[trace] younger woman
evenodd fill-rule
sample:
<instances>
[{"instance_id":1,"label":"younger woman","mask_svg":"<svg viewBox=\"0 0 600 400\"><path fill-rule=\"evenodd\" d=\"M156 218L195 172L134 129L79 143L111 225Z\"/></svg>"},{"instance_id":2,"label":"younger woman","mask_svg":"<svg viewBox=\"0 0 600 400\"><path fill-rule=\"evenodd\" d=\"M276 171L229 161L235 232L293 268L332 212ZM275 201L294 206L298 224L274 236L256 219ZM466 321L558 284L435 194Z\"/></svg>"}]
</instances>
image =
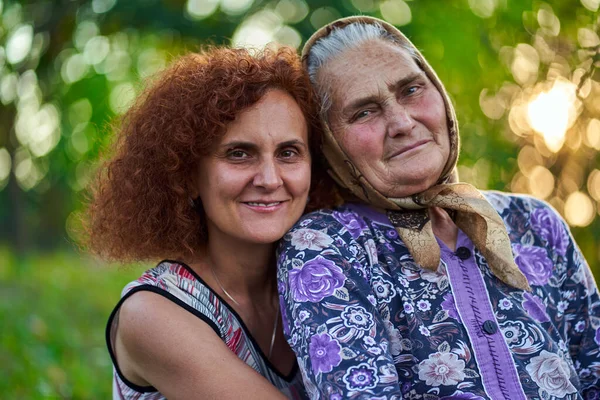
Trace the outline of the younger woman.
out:
<instances>
[{"instance_id":1,"label":"younger woman","mask_svg":"<svg viewBox=\"0 0 600 400\"><path fill-rule=\"evenodd\" d=\"M216 48L181 58L145 91L124 118L113 156L106 164L95 183L89 223L91 249L104 258L123 261L138 260L164 260L126 286L107 326L107 341L114 368L114 399L279 398L303 398L305 394L293 352L284 340L276 286L274 245L304 212L311 183L311 149L318 148L319 138L310 86L294 50L286 48L251 55L247 50ZM320 191L314 189L310 196L317 202Z\"/></svg>"}]
</instances>

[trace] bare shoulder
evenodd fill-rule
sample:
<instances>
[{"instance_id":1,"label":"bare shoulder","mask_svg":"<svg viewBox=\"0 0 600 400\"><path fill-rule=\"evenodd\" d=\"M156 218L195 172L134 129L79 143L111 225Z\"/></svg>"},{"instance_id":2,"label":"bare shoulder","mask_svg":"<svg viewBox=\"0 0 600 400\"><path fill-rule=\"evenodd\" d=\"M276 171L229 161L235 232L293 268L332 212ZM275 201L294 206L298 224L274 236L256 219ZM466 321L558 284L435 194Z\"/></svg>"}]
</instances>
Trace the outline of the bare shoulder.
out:
<instances>
[{"instance_id":1,"label":"bare shoulder","mask_svg":"<svg viewBox=\"0 0 600 400\"><path fill-rule=\"evenodd\" d=\"M188 399L217 396L223 398L239 395L250 387L254 387L263 398L278 398L282 394L263 377L246 364L233 353L208 323L169 299L151 291L140 291L133 294L123 302L120 310L116 335L116 354L124 374L137 380L136 384L144 386L153 386L169 399L183 398Z\"/></svg>"}]
</instances>

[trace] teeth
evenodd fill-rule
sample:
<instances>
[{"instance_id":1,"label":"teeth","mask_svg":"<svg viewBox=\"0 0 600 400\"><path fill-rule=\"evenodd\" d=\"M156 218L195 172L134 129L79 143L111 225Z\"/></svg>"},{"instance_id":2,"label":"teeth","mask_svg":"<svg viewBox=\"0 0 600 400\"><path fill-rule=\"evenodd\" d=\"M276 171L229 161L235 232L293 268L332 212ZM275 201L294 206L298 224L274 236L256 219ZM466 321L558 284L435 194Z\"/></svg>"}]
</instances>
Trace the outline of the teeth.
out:
<instances>
[{"instance_id":1,"label":"teeth","mask_svg":"<svg viewBox=\"0 0 600 400\"><path fill-rule=\"evenodd\" d=\"M254 206L267 207L274 206L280 204L280 202L264 203L248 202L249 205Z\"/></svg>"}]
</instances>

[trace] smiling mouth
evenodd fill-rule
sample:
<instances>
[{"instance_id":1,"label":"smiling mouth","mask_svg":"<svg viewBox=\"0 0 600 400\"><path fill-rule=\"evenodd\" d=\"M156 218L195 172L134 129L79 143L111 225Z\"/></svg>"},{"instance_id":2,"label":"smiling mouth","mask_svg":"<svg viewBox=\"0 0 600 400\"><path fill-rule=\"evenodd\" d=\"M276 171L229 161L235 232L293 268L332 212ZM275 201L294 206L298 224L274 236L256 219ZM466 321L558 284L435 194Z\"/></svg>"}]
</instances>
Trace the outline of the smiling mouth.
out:
<instances>
[{"instance_id":1,"label":"smiling mouth","mask_svg":"<svg viewBox=\"0 0 600 400\"><path fill-rule=\"evenodd\" d=\"M402 148L398 151L393 153L392 154L389 158L390 159L394 158L405 153L422 146L432 141L430 140L423 140L415 143L411 145L406 146Z\"/></svg>"},{"instance_id":2,"label":"smiling mouth","mask_svg":"<svg viewBox=\"0 0 600 400\"><path fill-rule=\"evenodd\" d=\"M260 203L262 202L246 202L244 203L254 207L274 207L284 202L281 201L277 201L279 202Z\"/></svg>"}]
</instances>

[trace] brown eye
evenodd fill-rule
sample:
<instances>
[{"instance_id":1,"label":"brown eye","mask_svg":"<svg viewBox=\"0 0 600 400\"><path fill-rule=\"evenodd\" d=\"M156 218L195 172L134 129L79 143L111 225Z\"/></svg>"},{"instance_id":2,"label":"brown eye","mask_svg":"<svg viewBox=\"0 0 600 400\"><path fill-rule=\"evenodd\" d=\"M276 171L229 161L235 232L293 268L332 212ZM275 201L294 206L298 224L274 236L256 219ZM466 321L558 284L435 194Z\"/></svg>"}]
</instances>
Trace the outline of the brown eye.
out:
<instances>
[{"instance_id":1,"label":"brown eye","mask_svg":"<svg viewBox=\"0 0 600 400\"><path fill-rule=\"evenodd\" d=\"M289 159L294 157L299 154L298 153L295 149L284 149L280 154L281 157L285 159Z\"/></svg>"},{"instance_id":2,"label":"brown eye","mask_svg":"<svg viewBox=\"0 0 600 400\"><path fill-rule=\"evenodd\" d=\"M234 160L240 160L245 159L249 157L249 154L243 150L235 149L236 150L232 150L227 153L227 157Z\"/></svg>"}]
</instances>

